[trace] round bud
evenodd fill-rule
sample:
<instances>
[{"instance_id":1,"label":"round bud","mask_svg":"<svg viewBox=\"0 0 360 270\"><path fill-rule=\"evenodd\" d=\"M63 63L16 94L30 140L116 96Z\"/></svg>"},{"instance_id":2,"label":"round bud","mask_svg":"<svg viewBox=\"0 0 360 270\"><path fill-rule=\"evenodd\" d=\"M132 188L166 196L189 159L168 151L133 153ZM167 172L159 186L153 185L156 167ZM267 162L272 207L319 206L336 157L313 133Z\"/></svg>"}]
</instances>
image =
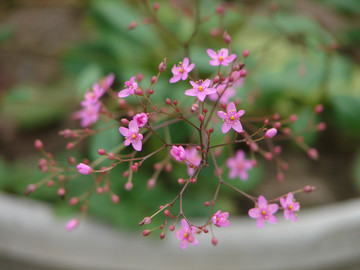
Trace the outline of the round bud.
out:
<instances>
[{"instance_id":1,"label":"round bud","mask_svg":"<svg viewBox=\"0 0 360 270\"><path fill-rule=\"evenodd\" d=\"M154 75L151 79L151 84L153 84L157 81L157 77L155 76Z\"/></svg>"},{"instance_id":2,"label":"round bud","mask_svg":"<svg viewBox=\"0 0 360 270\"><path fill-rule=\"evenodd\" d=\"M215 237L213 237L211 241L214 246L216 246L218 242L217 238Z\"/></svg>"},{"instance_id":3,"label":"round bud","mask_svg":"<svg viewBox=\"0 0 360 270\"><path fill-rule=\"evenodd\" d=\"M103 149L98 149L97 151L99 155L105 155L106 153L107 152Z\"/></svg>"},{"instance_id":4,"label":"round bud","mask_svg":"<svg viewBox=\"0 0 360 270\"><path fill-rule=\"evenodd\" d=\"M165 238L165 233L163 232L160 233L160 238L161 240Z\"/></svg>"},{"instance_id":5,"label":"round bud","mask_svg":"<svg viewBox=\"0 0 360 270\"><path fill-rule=\"evenodd\" d=\"M131 182L127 182L125 185L125 190L129 191L132 190L133 186L133 183Z\"/></svg>"},{"instance_id":6,"label":"round bud","mask_svg":"<svg viewBox=\"0 0 360 270\"><path fill-rule=\"evenodd\" d=\"M69 204L69 205L73 206L77 204L78 202L78 198L76 197L72 197L71 199L70 197Z\"/></svg>"},{"instance_id":7,"label":"round bud","mask_svg":"<svg viewBox=\"0 0 360 270\"><path fill-rule=\"evenodd\" d=\"M119 203L119 199L118 195L114 194L112 194L111 199L114 204L115 204Z\"/></svg>"},{"instance_id":8,"label":"round bud","mask_svg":"<svg viewBox=\"0 0 360 270\"><path fill-rule=\"evenodd\" d=\"M34 145L35 149L39 150L43 148L43 144L41 140L37 139L36 141L35 139Z\"/></svg>"},{"instance_id":9,"label":"round bud","mask_svg":"<svg viewBox=\"0 0 360 270\"><path fill-rule=\"evenodd\" d=\"M249 52L250 51L246 50L245 51L244 50L242 54L243 58L247 58L249 54Z\"/></svg>"},{"instance_id":10,"label":"round bud","mask_svg":"<svg viewBox=\"0 0 360 270\"><path fill-rule=\"evenodd\" d=\"M127 27L128 30L131 30L136 28L137 26L137 22L134 21L130 23Z\"/></svg>"},{"instance_id":11,"label":"round bud","mask_svg":"<svg viewBox=\"0 0 360 270\"><path fill-rule=\"evenodd\" d=\"M170 225L172 226L169 226L169 231L174 231L175 230L175 226L174 225Z\"/></svg>"},{"instance_id":12,"label":"round bud","mask_svg":"<svg viewBox=\"0 0 360 270\"><path fill-rule=\"evenodd\" d=\"M144 237L148 236L151 232L151 231L147 229L143 231L143 235Z\"/></svg>"}]
</instances>

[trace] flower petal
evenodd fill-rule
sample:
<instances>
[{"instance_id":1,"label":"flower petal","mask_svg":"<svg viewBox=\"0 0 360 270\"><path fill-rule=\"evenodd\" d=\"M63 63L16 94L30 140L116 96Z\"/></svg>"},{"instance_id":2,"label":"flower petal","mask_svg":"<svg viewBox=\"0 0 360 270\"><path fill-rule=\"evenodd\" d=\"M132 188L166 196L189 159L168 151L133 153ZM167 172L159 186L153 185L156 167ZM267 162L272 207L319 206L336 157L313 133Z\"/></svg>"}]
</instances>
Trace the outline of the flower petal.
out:
<instances>
[{"instance_id":1,"label":"flower petal","mask_svg":"<svg viewBox=\"0 0 360 270\"><path fill-rule=\"evenodd\" d=\"M235 102L230 102L227 106L227 113L230 114L232 112L236 111L236 107L234 103Z\"/></svg>"},{"instance_id":2,"label":"flower petal","mask_svg":"<svg viewBox=\"0 0 360 270\"><path fill-rule=\"evenodd\" d=\"M210 57L215 59L216 57L217 59L217 55L215 51L211 49L207 49L207 52Z\"/></svg>"},{"instance_id":3,"label":"flower petal","mask_svg":"<svg viewBox=\"0 0 360 270\"><path fill-rule=\"evenodd\" d=\"M225 133L226 133L231 129L231 125L230 125L226 122L224 122L222 126L222 132Z\"/></svg>"},{"instance_id":4,"label":"flower petal","mask_svg":"<svg viewBox=\"0 0 360 270\"><path fill-rule=\"evenodd\" d=\"M248 213L251 218L258 218L260 215L259 209L257 208L253 208L249 210Z\"/></svg>"},{"instance_id":5,"label":"flower petal","mask_svg":"<svg viewBox=\"0 0 360 270\"><path fill-rule=\"evenodd\" d=\"M122 135L126 137L128 135L129 131L129 129L124 127L120 127L119 130L119 131Z\"/></svg>"},{"instance_id":6,"label":"flower petal","mask_svg":"<svg viewBox=\"0 0 360 270\"><path fill-rule=\"evenodd\" d=\"M142 147L142 143L140 139L135 139L132 143L133 148L137 151L141 151Z\"/></svg>"},{"instance_id":7,"label":"flower petal","mask_svg":"<svg viewBox=\"0 0 360 270\"><path fill-rule=\"evenodd\" d=\"M237 120L232 124L232 128L239 133L241 133L243 130L242 126L239 120Z\"/></svg>"}]
</instances>

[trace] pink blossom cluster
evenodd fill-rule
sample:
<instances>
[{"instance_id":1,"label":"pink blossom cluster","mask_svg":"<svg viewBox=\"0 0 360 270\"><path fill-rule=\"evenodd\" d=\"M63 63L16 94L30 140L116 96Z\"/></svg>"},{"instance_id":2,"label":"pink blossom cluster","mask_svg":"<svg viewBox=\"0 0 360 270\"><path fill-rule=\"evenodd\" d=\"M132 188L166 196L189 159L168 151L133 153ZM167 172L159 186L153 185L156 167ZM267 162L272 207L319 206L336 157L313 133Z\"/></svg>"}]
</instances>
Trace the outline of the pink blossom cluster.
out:
<instances>
[{"instance_id":1,"label":"pink blossom cluster","mask_svg":"<svg viewBox=\"0 0 360 270\"><path fill-rule=\"evenodd\" d=\"M257 227L259 228L263 227L265 221L269 223L277 223L277 218L273 215L279 210L279 205L275 203L269 205L267 201L262 195L258 198L257 207L250 209L248 213L251 218L257 219ZM280 203L284 210L284 216L286 220L291 219L295 222L297 221L296 216L296 212L298 212L300 208L299 203L294 200L293 192L292 194L291 192L287 194L286 199L280 197Z\"/></svg>"},{"instance_id":2,"label":"pink blossom cluster","mask_svg":"<svg viewBox=\"0 0 360 270\"><path fill-rule=\"evenodd\" d=\"M101 104L98 100L101 98L114 82L114 74L110 74L98 82L95 83L92 88L92 91L88 90L85 95L85 100L82 101L81 104L83 108L79 111L75 113L74 117L80 120L80 125L83 127L88 127L94 123L98 122L99 113L101 108Z\"/></svg>"}]
</instances>

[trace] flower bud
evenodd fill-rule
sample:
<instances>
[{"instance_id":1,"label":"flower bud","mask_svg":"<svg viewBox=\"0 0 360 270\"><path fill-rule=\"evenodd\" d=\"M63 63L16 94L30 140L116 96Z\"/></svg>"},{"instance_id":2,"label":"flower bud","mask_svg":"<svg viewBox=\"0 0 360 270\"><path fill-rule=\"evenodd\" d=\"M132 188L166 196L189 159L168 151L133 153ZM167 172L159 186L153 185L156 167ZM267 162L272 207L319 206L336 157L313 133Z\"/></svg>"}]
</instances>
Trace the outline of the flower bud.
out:
<instances>
[{"instance_id":1,"label":"flower bud","mask_svg":"<svg viewBox=\"0 0 360 270\"><path fill-rule=\"evenodd\" d=\"M226 44L230 44L231 42L231 38L229 34L228 34L226 30L223 35L223 38Z\"/></svg>"},{"instance_id":2,"label":"flower bud","mask_svg":"<svg viewBox=\"0 0 360 270\"><path fill-rule=\"evenodd\" d=\"M161 240L165 238L165 233L163 232L160 233L160 238Z\"/></svg>"},{"instance_id":3,"label":"flower bud","mask_svg":"<svg viewBox=\"0 0 360 270\"><path fill-rule=\"evenodd\" d=\"M215 237L213 237L211 241L214 246L216 246L218 242L217 238Z\"/></svg>"},{"instance_id":4,"label":"flower bud","mask_svg":"<svg viewBox=\"0 0 360 270\"><path fill-rule=\"evenodd\" d=\"M273 128L270 129L265 132L265 138L273 138L277 133L277 129Z\"/></svg>"},{"instance_id":5,"label":"flower bud","mask_svg":"<svg viewBox=\"0 0 360 270\"><path fill-rule=\"evenodd\" d=\"M150 217L146 217L137 225L141 226L145 224L149 224L151 222L151 218Z\"/></svg>"},{"instance_id":6,"label":"flower bud","mask_svg":"<svg viewBox=\"0 0 360 270\"><path fill-rule=\"evenodd\" d=\"M65 227L67 231L70 231L76 228L79 224L79 220L77 219L73 219L69 221L68 222L66 225L66 227Z\"/></svg>"},{"instance_id":7,"label":"flower bud","mask_svg":"<svg viewBox=\"0 0 360 270\"><path fill-rule=\"evenodd\" d=\"M114 194L111 196L112 203L113 202L115 204L117 204L119 202L119 198L118 195Z\"/></svg>"},{"instance_id":8,"label":"flower bud","mask_svg":"<svg viewBox=\"0 0 360 270\"><path fill-rule=\"evenodd\" d=\"M308 152L308 156L314 160L318 160L319 154L318 156L318 152L315 148L311 148Z\"/></svg>"},{"instance_id":9,"label":"flower bud","mask_svg":"<svg viewBox=\"0 0 360 270\"><path fill-rule=\"evenodd\" d=\"M83 163L81 163L77 165L78 172L82 174L86 174L85 175L93 173L93 169L89 166Z\"/></svg>"},{"instance_id":10,"label":"flower bud","mask_svg":"<svg viewBox=\"0 0 360 270\"><path fill-rule=\"evenodd\" d=\"M35 149L39 150L43 148L43 144L41 140L37 139L36 141L35 139L34 145Z\"/></svg>"},{"instance_id":11,"label":"flower bud","mask_svg":"<svg viewBox=\"0 0 360 270\"><path fill-rule=\"evenodd\" d=\"M162 61L159 65L159 72L164 72L166 70L166 66L167 60L168 59L164 58L163 63Z\"/></svg>"},{"instance_id":12,"label":"flower bud","mask_svg":"<svg viewBox=\"0 0 360 270\"><path fill-rule=\"evenodd\" d=\"M249 54L249 52L250 51L246 50L242 53L243 58L247 58Z\"/></svg>"},{"instance_id":13,"label":"flower bud","mask_svg":"<svg viewBox=\"0 0 360 270\"><path fill-rule=\"evenodd\" d=\"M34 184L30 184L29 186L28 184L27 191L26 189L25 194L26 196L30 194L31 193L32 193L36 190L36 186Z\"/></svg>"},{"instance_id":14,"label":"flower bud","mask_svg":"<svg viewBox=\"0 0 360 270\"><path fill-rule=\"evenodd\" d=\"M105 155L106 153L107 152L103 149L98 149L97 151L99 155Z\"/></svg>"},{"instance_id":15,"label":"flower bud","mask_svg":"<svg viewBox=\"0 0 360 270\"><path fill-rule=\"evenodd\" d=\"M147 229L143 231L143 235L144 237L148 236L151 232L151 231Z\"/></svg>"},{"instance_id":16,"label":"flower bud","mask_svg":"<svg viewBox=\"0 0 360 270\"><path fill-rule=\"evenodd\" d=\"M136 28L137 26L137 22L134 21L130 23L127 27L128 30L132 30Z\"/></svg>"},{"instance_id":17,"label":"flower bud","mask_svg":"<svg viewBox=\"0 0 360 270\"><path fill-rule=\"evenodd\" d=\"M169 231L174 231L175 230L175 226L174 225L170 225L172 226L169 226Z\"/></svg>"},{"instance_id":18,"label":"flower bud","mask_svg":"<svg viewBox=\"0 0 360 270\"><path fill-rule=\"evenodd\" d=\"M160 7L160 4L157 2L153 4L153 7L154 11L158 11Z\"/></svg>"},{"instance_id":19,"label":"flower bud","mask_svg":"<svg viewBox=\"0 0 360 270\"><path fill-rule=\"evenodd\" d=\"M125 185L125 190L129 191L132 190L133 186L133 183L131 182L127 182Z\"/></svg>"},{"instance_id":20,"label":"flower bud","mask_svg":"<svg viewBox=\"0 0 360 270\"><path fill-rule=\"evenodd\" d=\"M70 197L69 204L69 205L73 206L77 204L78 204L79 201L77 197L72 197L71 199Z\"/></svg>"},{"instance_id":21,"label":"flower bud","mask_svg":"<svg viewBox=\"0 0 360 270\"><path fill-rule=\"evenodd\" d=\"M317 104L319 105L316 105L314 110L316 114L321 114L323 111L323 105L321 104Z\"/></svg>"}]
</instances>

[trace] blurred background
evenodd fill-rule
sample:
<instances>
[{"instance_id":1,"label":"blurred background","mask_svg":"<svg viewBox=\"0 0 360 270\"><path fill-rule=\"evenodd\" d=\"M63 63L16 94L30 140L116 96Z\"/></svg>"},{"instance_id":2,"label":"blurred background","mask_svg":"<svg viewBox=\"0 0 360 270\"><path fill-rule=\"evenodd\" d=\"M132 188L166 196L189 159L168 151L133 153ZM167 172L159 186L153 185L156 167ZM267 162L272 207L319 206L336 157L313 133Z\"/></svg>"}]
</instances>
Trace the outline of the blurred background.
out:
<instances>
[{"instance_id":1,"label":"blurred background","mask_svg":"<svg viewBox=\"0 0 360 270\"><path fill-rule=\"evenodd\" d=\"M260 161L258 169L251 173L249 181L235 185L255 195L266 194L270 198L308 184L319 187L317 192L307 195L299 195L298 199L305 209L358 198L360 191L360 5L359 0L277 1L224 1L208 0L200 2L201 15L204 19L188 53L202 75L210 75L214 70L208 63L207 48L219 49L226 46L221 36L225 29L231 35L233 51L240 55L246 48L251 52L246 62L248 75L238 95L250 116L262 116L277 113L284 118L295 113L299 120L290 128L300 134L310 121L326 123L327 129L322 132L308 131L304 136L304 142L319 150L319 161L310 160L305 152L293 143L279 143L283 148L283 156L290 166L283 183L278 183L275 165ZM132 76L141 72L146 83L157 71L158 64L167 56L168 68L157 84L159 102L168 97L177 98L183 95L185 84L176 84L169 90L170 67L184 57L184 52L174 39L152 24L146 24L147 12L141 1L101 0L84 1L76 0L2 0L0 6L0 187L4 195L12 194L21 200L28 184L37 182L45 176L36 168L39 156L32 146L37 137L44 142L45 148L60 160L67 161L66 141L58 133L60 129L80 127L72 118L72 113L77 110L85 92L99 78L111 72L115 74L116 80L113 88L116 92ZM136 174L138 179L132 192L126 192L123 187L125 180L119 181L123 168L112 176L113 185L121 200L120 205L113 205L107 196L95 196L89 201L89 216L129 231L142 219L164 202L174 197L178 193L176 180L180 171L175 168L170 175L162 176L153 190L147 191L145 181L151 177L152 169L150 165ZM159 1L158 18L181 40L186 40L193 31L194 1L182 0ZM86 141L71 154L77 157L96 157L96 149L110 147L121 142L116 131L97 135ZM43 187L26 199L36 199L48 202L56 216L68 219L79 211L70 207L56 195L56 190ZM195 190L197 196L186 198L189 216L206 216L209 210L202 206L217 185L215 180L208 187ZM230 191L224 190L218 206L234 214L245 215L252 204ZM91 185L85 177L68 187L69 197L80 193ZM324 112L314 118L313 109L318 104L324 104ZM187 129L179 125L178 139L186 138ZM214 12L220 4L225 9L225 15ZM134 21L139 25L130 32L127 26ZM14 269L31 269L25 265ZM210 171L204 178L213 177ZM156 1L148 1L150 8Z\"/></svg>"}]
</instances>

